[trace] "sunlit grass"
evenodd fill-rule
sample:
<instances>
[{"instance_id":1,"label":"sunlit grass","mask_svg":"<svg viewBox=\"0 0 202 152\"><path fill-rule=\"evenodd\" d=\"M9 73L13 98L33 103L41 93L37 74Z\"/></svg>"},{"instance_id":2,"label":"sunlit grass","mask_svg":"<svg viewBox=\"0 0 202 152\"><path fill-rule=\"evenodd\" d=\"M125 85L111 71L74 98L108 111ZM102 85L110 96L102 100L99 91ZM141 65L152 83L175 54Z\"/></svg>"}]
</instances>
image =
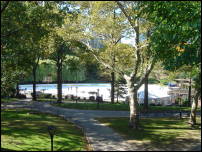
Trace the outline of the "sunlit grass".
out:
<instances>
[{"instance_id":1,"label":"sunlit grass","mask_svg":"<svg viewBox=\"0 0 202 152\"><path fill-rule=\"evenodd\" d=\"M126 139L133 142L141 142L143 146L143 147L147 147L148 149L156 147L165 149L182 148L184 144L189 144L189 145L197 143L200 143L201 135L201 129L198 128L201 124L201 119L197 117L197 121L198 125L194 128L191 128L189 124L187 123L188 119L188 118L184 119L170 118L142 118L140 122L140 130L135 130L128 127L129 118L98 118L99 121L104 124L112 128L117 132L121 134Z\"/></svg>"},{"instance_id":2,"label":"sunlit grass","mask_svg":"<svg viewBox=\"0 0 202 152\"><path fill-rule=\"evenodd\" d=\"M28 110L5 110L1 112L1 147L7 149L13 150L28 151L50 151L50 138L48 133L47 126L51 125L56 126L56 133L54 137L54 150L59 151L81 151L86 150L87 144L82 131L73 124L59 117L54 116L49 114L43 114L35 112L32 112Z\"/></svg>"},{"instance_id":3,"label":"sunlit grass","mask_svg":"<svg viewBox=\"0 0 202 152\"><path fill-rule=\"evenodd\" d=\"M1 103L8 103L16 101L20 101L19 100L18 98L1 98Z\"/></svg>"},{"instance_id":4,"label":"sunlit grass","mask_svg":"<svg viewBox=\"0 0 202 152\"><path fill-rule=\"evenodd\" d=\"M97 107L97 103L89 103L85 102L87 103L59 103L61 104L53 103L52 105L61 107L65 108L76 109L91 110L104 110L121 111L129 111L129 106L128 104L118 103L114 104L108 103L100 103L99 105L99 109ZM170 112L172 111L179 112L181 108L182 111L190 111L191 109L191 107L187 107L171 106L149 106L149 112ZM142 112L143 110L143 106L139 106L139 108ZM200 108L198 108L198 111L200 111Z\"/></svg>"}]
</instances>

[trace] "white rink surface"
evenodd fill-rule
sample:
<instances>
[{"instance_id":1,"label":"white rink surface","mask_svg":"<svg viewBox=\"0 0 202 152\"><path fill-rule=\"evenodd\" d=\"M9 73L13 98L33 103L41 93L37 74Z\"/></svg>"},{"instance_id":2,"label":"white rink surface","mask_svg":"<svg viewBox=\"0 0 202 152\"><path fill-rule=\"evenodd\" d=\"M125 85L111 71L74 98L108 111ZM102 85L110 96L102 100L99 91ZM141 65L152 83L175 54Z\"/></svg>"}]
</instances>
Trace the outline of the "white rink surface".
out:
<instances>
[{"instance_id":1,"label":"white rink surface","mask_svg":"<svg viewBox=\"0 0 202 152\"><path fill-rule=\"evenodd\" d=\"M96 98L96 93L100 92L99 93L99 95L103 97L103 100L108 101L110 101L111 84L109 83L80 83L76 84L63 84L63 87L62 92L63 96L70 95L79 96L77 97L84 98L84 96L87 100L90 96L95 96ZM171 97L172 96L168 95L169 87L167 86L163 86L155 84L149 84L148 86L149 100L151 102L158 102L162 101L166 104L170 104ZM37 84L36 90L45 93L49 93L53 95L57 96L57 84ZM20 89L21 89L20 93L26 94L26 95L31 97L32 89L32 84L27 84L29 85L20 85ZM142 103L144 99L144 85L143 85L139 88L138 93L139 104L140 103ZM119 98L120 101L125 101L125 97L128 95L126 94L125 93L124 98Z\"/></svg>"}]
</instances>

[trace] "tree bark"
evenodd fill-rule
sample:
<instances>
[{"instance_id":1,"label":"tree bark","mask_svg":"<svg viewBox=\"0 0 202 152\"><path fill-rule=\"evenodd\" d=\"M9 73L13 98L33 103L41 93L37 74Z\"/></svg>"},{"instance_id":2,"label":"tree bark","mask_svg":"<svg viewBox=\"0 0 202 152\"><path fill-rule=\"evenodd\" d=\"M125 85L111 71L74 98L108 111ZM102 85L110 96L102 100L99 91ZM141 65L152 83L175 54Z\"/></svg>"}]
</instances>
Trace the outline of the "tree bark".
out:
<instances>
[{"instance_id":1,"label":"tree bark","mask_svg":"<svg viewBox=\"0 0 202 152\"><path fill-rule=\"evenodd\" d=\"M144 85L145 83L144 94L144 104L143 108L145 112L148 112L148 77L145 78L145 82Z\"/></svg>"},{"instance_id":2,"label":"tree bark","mask_svg":"<svg viewBox=\"0 0 202 152\"><path fill-rule=\"evenodd\" d=\"M190 79L188 93L188 105L186 106L191 106L191 77Z\"/></svg>"},{"instance_id":3,"label":"tree bark","mask_svg":"<svg viewBox=\"0 0 202 152\"><path fill-rule=\"evenodd\" d=\"M140 128L139 127L139 121L138 106L137 93L137 89L135 89L134 83L131 77L130 77L126 79L128 90L129 100L130 114L129 127L136 129Z\"/></svg>"},{"instance_id":4,"label":"tree bark","mask_svg":"<svg viewBox=\"0 0 202 152\"><path fill-rule=\"evenodd\" d=\"M198 104L199 94L200 94L198 90L197 92L192 103L192 105L191 110L189 124L190 122L191 126L196 125L196 112Z\"/></svg>"},{"instance_id":5,"label":"tree bark","mask_svg":"<svg viewBox=\"0 0 202 152\"><path fill-rule=\"evenodd\" d=\"M113 72L111 72L111 102L113 105L114 101L114 89L115 77L115 73Z\"/></svg>"},{"instance_id":6,"label":"tree bark","mask_svg":"<svg viewBox=\"0 0 202 152\"><path fill-rule=\"evenodd\" d=\"M119 83L117 81L117 102L118 104L119 94Z\"/></svg>"},{"instance_id":7,"label":"tree bark","mask_svg":"<svg viewBox=\"0 0 202 152\"><path fill-rule=\"evenodd\" d=\"M19 83L17 83L16 90L16 96L18 99L19 95Z\"/></svg>"},{"instance_id":8,"label":"tree bark","mask_svg":"<svg viewBox=\"0 0 202 152\"><path fill-rule=\"evenodd\" d=\"M57 102L60 103L62 102L62 61L59 54L59 50L58 52L57 61L57 95L58 97Z\"/></svg>"},{"instance_id":9,"label":"tree bark","mask_svg":"<svg viewBox=\"0 0 202 152\"><path fill-rule=\"evenodd\" d=\"M32 81L33 85L33 101L36 101L37 100L36 93L36 67L33 67L33 83Z\"/></svg>"},{"instance_id":10,"label":"tree bark","mask_svg":"<svg viewBox=\"0 0 202 152\"><path fill-rule=\"evenodd\" d=\"M9 1L5 1L5 3L1 9L1 15L5 10L7 6L8 8Z\"/></svg>"}]
</instances>

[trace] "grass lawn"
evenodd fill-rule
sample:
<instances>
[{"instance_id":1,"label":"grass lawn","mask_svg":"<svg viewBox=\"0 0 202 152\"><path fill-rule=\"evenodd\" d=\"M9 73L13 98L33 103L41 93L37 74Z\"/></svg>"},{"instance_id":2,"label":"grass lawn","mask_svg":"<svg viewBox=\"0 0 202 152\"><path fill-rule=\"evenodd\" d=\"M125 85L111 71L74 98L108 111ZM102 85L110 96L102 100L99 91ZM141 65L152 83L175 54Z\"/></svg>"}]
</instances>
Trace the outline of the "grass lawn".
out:
<instances>
[{"instance_id":1,"label":"grass lawn","mask_svg":"<svg viewBox=\"0 0 202 152\"><path fill-rule=\"evenodd\" d=\"M1 146L2 150L9 149L9 150L32 151L50 151L50 137L48 133L47 126L51 125L56 126L56 132L54 138L54 151L83 151L88 149L87 142L82 131L73 124L59 117L52 115L43 113L34 112L29 110L23 109L18 109L16 110L3 110L1 113Z\"/></svg>"},{"instance_id":2,"label":"grass lawn","mask_svg":"<svg viewBox=\"0 0 202 152\"><path fill-rule=\"evenodd\" d=\"M145 150L185 150L190 148L196 144L197 143L201 143L201 129L198 128L201 124L201 118L197 118L198 125L197 125L195 129L192 129L187 123L188 118L181 119L171 118L143 118L139 121L141 121L140 125L143 130L134 130L129 128L128 125L128 118L98 118L97 120L106 125L112 128L117 132L121 134L125 139L139 147L140 149Z\"/></svg>"},{"instance_id":3,"label":"grass lawn","mask_svg":"<svg viewBox=\"0 0 202 152\"><path fill-rule=\"evenodd\" d=\"M7 103L17 101L21 100L17 98L1 98L1 103Z\"/></svg>"},{"instance_id":4,"label":"grass lawn","mask_svg":"<svg viewBox=\"0 0 202 152\"><path fill-rule=\"evenodd\" d=\"M120 111L129 111L129 106L128 104L120 103L116 103L112 104L107 102L101 103L100 104L99 109L97 109L97 104L96 102L92 103L91 101L91 103L87 100L85 101L80 100L77 104L74 100L73 102L75 103L63 103L59 104L55 103L52 103L52 105L61 107L66 108L74 109L91 110L103 110ZM191 108L189 107L170 106L149 106L149 112L179 112L181 107L182 112L183 111L187 111L190 112ZM1 99L2 103L3 103L15 101L19 101L20 99L15 98L11 98L5 99L7 98L3 98ZM37 101L42 102L53 101L57 101L57 99L38 98ZM70 99L63 99L63 101L68 101L72 102L72 100ZM140 110L143 111L143 106L139 106ZM201 111L201 109L202 108L198 107L197 111ZM80 102L82 101L82 103Z\"/></svg>"},{"instance_id":5,"label":"grass lawn","mask_svg":"<svg viewBox=\"0 0 202 152\"><path fill-rule=\"evenodd\" d=\"M58 103L53 103L52 105L61 107L66 108L76 109L91 110L98 110L97 107L97 103L64 103L56 104ZM190 111L191 109L190 107L186 107L172 106L149 106L149 112L163 112L168 111L166 112L174 111L179 112L180 108L181 108L182 111ZM118 103L114 104L108 103L100 103L100 106L99 110L104 110L121 111L129 111L129 106L128 104ZM140 110L142 111L143 107L144 106L139 106ZM198 111L200 111L200 108L198 108Z\"/></svg>"}]
</instances>

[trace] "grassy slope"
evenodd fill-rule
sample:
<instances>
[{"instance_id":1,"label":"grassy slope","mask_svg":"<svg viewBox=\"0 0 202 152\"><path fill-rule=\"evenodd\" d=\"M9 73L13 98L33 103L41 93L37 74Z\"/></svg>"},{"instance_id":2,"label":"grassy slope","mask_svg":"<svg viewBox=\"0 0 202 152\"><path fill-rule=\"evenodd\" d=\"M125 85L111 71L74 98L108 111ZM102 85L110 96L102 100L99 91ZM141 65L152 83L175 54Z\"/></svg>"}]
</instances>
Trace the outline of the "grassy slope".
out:
<instances>
[{"instance_id":1,"label":"grassy slope","mask_svg":"<svg viewBox=\"0 0 202 152\"><path fill-rule=\"evenodd\" d=\"M98 110L97 107L97 103L67 103L55 104L57 103L51 105L67 108L78 109L94 110ZM150 106L149 108L149 112L157 112L174 111L179 112L180 108L181 108L182 111L190 111L191 108L189 107L170 106ZM99 110L105 110L122 111L129 111L129 105L125 104L117 104L105 103L101 103L100 106ZM141 111L143 107L141 105L140 107ZM200 110L199 107L198 110Z\"/></svg>"},{"instance_id":2,"label":"grassy slope","mask_svg":"<svg viewBox=\"0 0 202 152\"><path fill-rule=\"evenodd\" d=\"M1 112L1 147L7 149L25 151L46 151L50 150L50 138L47 129L47 125L53 125L57 127L56 133L54 137L54 150L71 151L86 150L86 146L87 144L84 138L83 132L72 124L61 118L51 115L47 114L43 114L26 110L7 110Z\"/></svg>"},{"instance_id":3,"label":"grassy slope","mask_svg":"<svg viewBox=\"0 0 202 152\"><path fill-rule=\"evenodd\" d=\"M1 103L7 103L17 101L19 101L19 99L15 98L1 98Z\"/></svg>"},{"instance_id":4,"label":"grassy slope","mask_svg":"<svg viewBox=\"0 0 202 152\"><path fill-rule=\"evenodd\" d=\"M194 143L200 143L201 141L201 130L198 128L200 124L194 129L190 128L190 127L187 123L187 119L180 119L182 120L171 118L145 118L141 120L141 128L143 128L143 130L135 130L128 128L128 119L126 118L99 118L98 120L104 124L112 128L117 132L118 132L122 135L130 142L135 143L139 143L140 148L145 148L145 150L151 150L155 148L166 150L182 150L183 148L187 148L187 146L192 146L196 144ZM198 119L198 123L201 123L201 119L199 117Z\"/></svg>"}]
</instances>

